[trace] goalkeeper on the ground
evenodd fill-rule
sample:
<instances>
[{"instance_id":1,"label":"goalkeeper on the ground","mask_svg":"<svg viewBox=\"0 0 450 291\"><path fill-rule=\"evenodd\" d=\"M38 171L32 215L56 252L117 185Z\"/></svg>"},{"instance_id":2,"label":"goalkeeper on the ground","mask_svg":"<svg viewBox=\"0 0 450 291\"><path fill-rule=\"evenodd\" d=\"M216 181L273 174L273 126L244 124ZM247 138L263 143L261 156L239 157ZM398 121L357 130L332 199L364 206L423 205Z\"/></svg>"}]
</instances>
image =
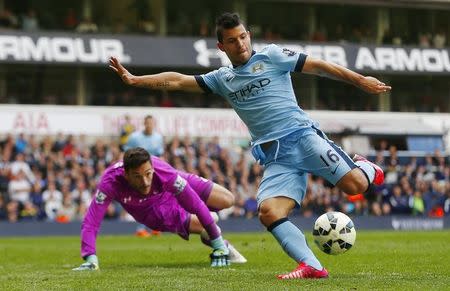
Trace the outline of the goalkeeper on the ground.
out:
<instances>
[{"instance_id":1,"label":"goalkeeper on the ground","mask_svg":"<svg viewBox=\"0 0 450 291\"><path fill-rule=\"evenodd\" d=\"M228 242L222 238L220 228L216 225L217 215L209 211L216 211L233 206L234 198L232 193L223 187L201 177L176 170L167 163L156 157L151 156L143 148L132 148L125 152L123 161L115 163L105 171L98 185L96 194L90 205L82 224L81 235L81 255L85 262L75 270L99 270L99 263L96 253L96 238L102 221L109 204L114 200L120 203L125 210L138 222L147 226L151 229L175 233L185 239L192 233L200 234L202 242L212 248L212 252L210 256L212 267L221 267L228 266L230 262L239 263L245 263L246 259Z\"/></svg>"}]
</instances>

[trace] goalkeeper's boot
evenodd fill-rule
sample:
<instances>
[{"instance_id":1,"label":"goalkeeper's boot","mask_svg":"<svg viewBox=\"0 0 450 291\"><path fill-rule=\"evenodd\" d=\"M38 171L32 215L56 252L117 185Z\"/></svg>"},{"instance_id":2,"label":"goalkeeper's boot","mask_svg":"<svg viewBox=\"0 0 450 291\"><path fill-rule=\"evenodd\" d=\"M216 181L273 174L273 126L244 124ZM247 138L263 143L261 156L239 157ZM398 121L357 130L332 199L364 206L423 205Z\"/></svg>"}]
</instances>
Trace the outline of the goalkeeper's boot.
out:
<instances>
[{"instance_id":1,"label":"goalkeeper's boot","mask_svg":"<svg viewBox=\"0 0 450 291\"><path fill-rule=\"evenodd\" d=\"M278 275L277 278L281 280L298 279L316 279L327 278L328 276L328 272L324 267L322 270L318 270L302 262L297 266L297 268L290 273Z\"/></svg>"},{"instance_id":2,"label":"goalkeeper's boot","mask_svg":"<svg viewBox=\"0 0 450 291\"><path fill-rule=\"evenodd\" d=\"M229 243L228 242L229 258L230 262L233 263L240 263L242 264L247 262L247 259L241 254L239 252L234 246Z\"/></svg>"},{"instance_id":3,"label":"goalkeeper's boot","mask_svg":"<svg viewBox=\"0 0 450 291\"><path fill-rule=\"evenodd\" d=\"M384 173L382 169L377 165L368 160L364 157L357 154L356 153L353 157L353 161L358 161L365 162L371 165L375 170L375 174L374 179L372 183L375 185L379 186L383 184L384 182Z\"/></svg>"}]
</instances>

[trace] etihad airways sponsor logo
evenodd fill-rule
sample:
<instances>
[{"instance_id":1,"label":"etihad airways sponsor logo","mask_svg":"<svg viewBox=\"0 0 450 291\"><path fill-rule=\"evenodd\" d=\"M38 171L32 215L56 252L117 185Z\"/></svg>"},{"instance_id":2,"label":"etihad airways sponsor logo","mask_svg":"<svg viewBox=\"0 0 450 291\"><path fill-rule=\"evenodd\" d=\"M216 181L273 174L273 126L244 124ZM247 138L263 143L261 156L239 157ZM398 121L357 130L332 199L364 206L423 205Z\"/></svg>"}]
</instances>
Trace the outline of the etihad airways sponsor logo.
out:
<instances>
[{"instance_id":1,"label":"etihad airways sponsor logo","mask_svg":"<svg viewBox=\"0 0 450 291\"><path fill-rule=\"evenodd\" d=\"M117 39L97 38L92 38L85 40L80 38L60 37L50 37L44 36L34 39L28 36L0 35L0 60L28 61L45 62L62 62L75 63L79 62L86 63L107 63L109 56L116 56L125 63L131 63L131 57L125 53L122 41Z\"/></svg>"},{"instance_id":2,"label":"etihad airways sponsor logo","mask_svg":"<svg viewBox=\"0 0 450 291\"><path fill-rule=\"evenodd\" d=\"M263 78L245 86L245 87L241 88L235 92L229 93L229 97L234 101L232 102L240 102L244 101L250 96L255 96L259 94L263 91L264 91L264 87L270 84L271 80L267 78Z\"/></svg>"}]
</instances>

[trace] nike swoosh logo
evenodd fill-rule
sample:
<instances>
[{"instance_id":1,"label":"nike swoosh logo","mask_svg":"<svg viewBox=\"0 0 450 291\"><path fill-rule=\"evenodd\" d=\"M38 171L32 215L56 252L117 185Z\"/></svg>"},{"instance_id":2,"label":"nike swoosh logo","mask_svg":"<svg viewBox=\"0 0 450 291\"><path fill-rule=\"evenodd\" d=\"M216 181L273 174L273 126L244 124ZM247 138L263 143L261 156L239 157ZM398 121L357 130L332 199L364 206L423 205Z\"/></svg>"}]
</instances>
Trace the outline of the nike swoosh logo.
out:
<instances>
[{"instance_id":1,"label":"nike swoosh logo","mask_svg":"<svg viewBox=\"0 0 450 291\"><path fill-rule=\"evenodd\" d=\"M330 172L334 175L335 174L340 165L337 165L335 169L332 171Z\"/></svg>"}]
</instances>

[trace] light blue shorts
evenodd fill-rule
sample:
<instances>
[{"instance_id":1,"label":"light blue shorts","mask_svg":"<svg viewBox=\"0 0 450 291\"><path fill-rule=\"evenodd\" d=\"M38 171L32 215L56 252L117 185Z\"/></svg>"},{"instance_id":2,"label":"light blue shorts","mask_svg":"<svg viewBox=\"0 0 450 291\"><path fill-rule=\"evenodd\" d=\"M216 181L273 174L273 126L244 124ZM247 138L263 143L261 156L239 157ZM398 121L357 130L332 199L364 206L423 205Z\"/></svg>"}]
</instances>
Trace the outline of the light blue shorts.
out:
<instances>
[{"instance_id":1,"label":"light blue shorts","mask_svg":"<svg viewBox=\"0 0 450 291\"><path fill-rule=\"evenodd\" d=\"M257 196L258 208L264 200L269 198L283 196L291 198L300 206L306 192L308 172L309 173L322 177L334 185L346 174L353 169L357 167L350 157L338 146L328 139L322 131L313 127L294 132L273 142L269 148L262 154L265 155L263 162L264 168L264 174L260 184Z\"/></svg>"}]
</instances>

